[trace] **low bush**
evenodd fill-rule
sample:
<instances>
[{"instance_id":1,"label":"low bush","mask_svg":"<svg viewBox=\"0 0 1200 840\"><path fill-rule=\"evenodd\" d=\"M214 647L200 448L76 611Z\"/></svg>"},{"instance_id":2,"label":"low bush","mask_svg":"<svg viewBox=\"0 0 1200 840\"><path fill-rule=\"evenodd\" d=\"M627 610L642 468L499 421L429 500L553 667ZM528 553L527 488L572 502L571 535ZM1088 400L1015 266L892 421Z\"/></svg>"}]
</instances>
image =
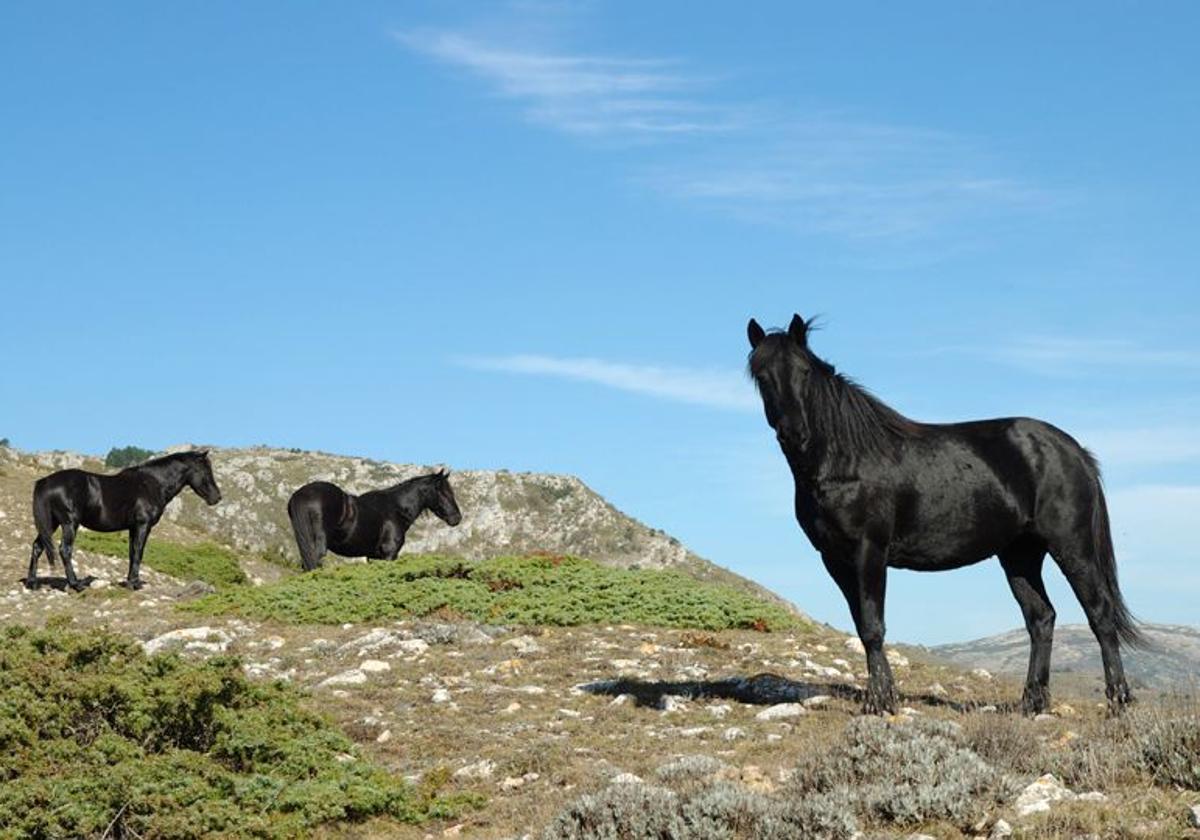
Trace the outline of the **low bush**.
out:
<instances>
[{"instance_id":1,"label":"low bush","mask_svg":"<svg viewBox=\"0 0 1200 840\"><path fill-rule=\"evenodd\" d=\"M628 623L713 630L736 628L771 630L802 627L802 620L782 608L725 585L699 582L678 572L618 569L573 557L503 557L477 563L441 556L409 556L399 561L337 566L287 578L263 587L230 589L192 602L183 608L210 614L229 613L293 623L339 624L449 614L492 623L566 626L599 623Z\"/></svg>"},{"instance_id":2,"label":"low bush","mask_svg":"<svg viewBox=\"0 0 1200 840\"><path fill-rule=\"evenodd\" d=\"M842 738L829 749L806 757L796 768L791 786L793 795L802 796L818 793L850 795L862 817L885 823L913 824L929 820L948 820L960 825L970 821L990 793L997 800L1012 791L1006 779L963 743L960 728L950 723L918 719L897 725L876 717L861 717L848 724Z\"/></svg>"},{"instance_id":3,"label":"low bush","mask_svg":"<svg viewBox=\"0 0 1200 840\"><path fill-rule=\"evenodd\" d=\"M104 463L106 467L118 469L137 465L151 458L156 454L154 451L134 446L114 447L107 453Z\"/></svg>"},{"instance_id":4,"label":"low bush","mask_svg":"<svg viewBox=\"0 0 1200 840\"><path fill-rule=\"evenodd\" d=\"M298 692L282 684L249 683L235 659L219 658L192 664L172 655L147 657L136 643L103 631L78 632L58 625L38 631L13 626L4 630L0 656L0 838L100 837L185 838L213 837L279 838L301 836L322 823L383 817L412 822L454 814L475 800L442 798L433 790L419 791L357 755L354 745L324 719L304 709Z\"/></svg>"},{"instance_id":5,"label":"low bush","mask_svg":"<svg viewBox=\"0 0 1200 840\"><path fill-rule=\"evenodd\" d=\"M187 545L154 538L152 533L144 550L143 562L147 567L186 581L200 580L219 588L247 583L248 579L240 566L238 555L225 547L209 542ZM109 533L81 531L76 538L76 546L82 550L123 558L128 558L128 536L126 532Z\"/></svg>"},{"instance_id":6,"label":"low bush","mask_svg":"<svg viewBox=\"0 0 1200 840\"><path fill-rule=\"evenodd\" d=\"M1140 710L1133 715L1133 739L1138 751L1141 766L1157 784L1200 790L1200 706L1193 700L1177 704L1169 704L1156 709Z\"/></svg>"}]
</instances>

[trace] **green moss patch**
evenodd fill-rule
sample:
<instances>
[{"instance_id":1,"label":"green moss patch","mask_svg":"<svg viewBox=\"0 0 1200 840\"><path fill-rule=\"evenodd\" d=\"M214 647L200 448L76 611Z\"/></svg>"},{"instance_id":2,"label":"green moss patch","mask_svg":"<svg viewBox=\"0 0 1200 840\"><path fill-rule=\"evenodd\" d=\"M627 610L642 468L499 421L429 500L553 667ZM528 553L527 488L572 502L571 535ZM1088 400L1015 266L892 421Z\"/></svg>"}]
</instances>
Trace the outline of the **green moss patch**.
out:
<instances>
[{"instance_id":1,"label":"green moss patch","mask_svg":"<svg viewBox=\"0 0 1200 840\"><path fill-rule=\"evenodd\" d=\"M411 822L452 815L471 800L439 798L431 788L418 791L357 755L354 745L324 719L302 707L299 693L283 684L267 685L248 682L234 658L215 658L196 665L171 655L147 657L137 644L110 633L53 628L38 631L15 627L4 630L0 650L0 838L109 837L173 838L230 837L276 838L302 836L321 823L382 817Z\"/></svg>"},{"instance_id":2,"label":"green moss patch","mask_svg":"<svg viewBox=\"0 0 1200 840\"><path fill-rule=\"evenodd\" d=\"M712 630L744 628L766 631L801 627L805 622L782 608L727 585L700 582L679 572L618 569L576 557L504 557L476 563L440 556L407 556L398 561L338 566L300 575L267 586L232 589L191 602L182 608L211 614L228 613L292 623L339 624L417 617L440 611L494 623L565 626L602 623L627 623Z\"/></svg>"},{"instance_id":3,"label":"green moss patch","mask_svg":"<svg viewBox=\"0 0 1200 840\"><path fill-rule=\"evenodd\" d=\"M238 555L229 549L211 542L186 545L158 539L152 533L143 554L143 563L150 568L186 581L201 580L218 587L245 584L248 580L240 565ZM128 536L126 532L107 533L83 531L77 535L76 546L86 551L124 558L128 558Z\"/></svg>"}]
</instances>

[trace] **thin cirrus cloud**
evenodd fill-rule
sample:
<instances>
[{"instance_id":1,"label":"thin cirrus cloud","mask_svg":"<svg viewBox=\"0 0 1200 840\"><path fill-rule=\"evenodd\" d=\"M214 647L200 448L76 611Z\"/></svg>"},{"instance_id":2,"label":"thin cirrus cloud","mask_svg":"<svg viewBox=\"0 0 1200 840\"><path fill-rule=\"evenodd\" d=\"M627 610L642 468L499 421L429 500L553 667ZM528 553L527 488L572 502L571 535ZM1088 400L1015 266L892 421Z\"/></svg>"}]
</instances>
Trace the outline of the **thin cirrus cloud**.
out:
<instances>
[{"instance_id":1,"label":"thin cirrus cloud","mask_svg":"<svg viewBox=\"0 0 1200 840\"><path fill-rule=\"evenodd\" d=\"M744 375L734 371L693 369L679 367L620 363L592 358L575 358L528 354L492 357L474 357L457 360L460 365L478 370L548 377L588 383L667 400L731 411L748 412L758 409L757 397Z\"/></svg>"},{"instance_id":2,"label":"thin cirrus cloud","mask_svg":"<svg viewBox=\"0 0 1200 840\"><path fill-rule=\"evenodd\" d=\"M1035 337L1018 339L994 351L993 355L1002 361L1037 372L1064 375L1090 372L1097 368L1164 368L1200 371L1200 353L1184 350L1146 347L1128 339L1093 339L1066 337Z\"/></svg>"},{"instance_id":3,"label":"thin cirrus cloud","mask_svg":"<svg viewBox=\"0 0 1200 840\"><path fill-rule=\"evenodd\" d=\"M446 64L463 68L490 83L499 95L522 103L526 116L533 121L570 134L638 138L731 130L737 123L732 113L700 102L686 94L698 81L680 72L680 64L672 60L579 55L517 49L490 44L457 32L421 30L394 34L397 40L408 48Z\"/></svg>"},{"instance_id":4,"label":"thin cirrus cloud","mask_svg":"<svg viewBox=\"0 0 1200 840\"><path fill-rule=\"evenodd\" d=\"M520 48L456 31L420 30L393 34L407 48L445 65L462 69L487 83L497 95L516 102L531 122L571 135L605 139L632 147L669 140L677 145L669 161L635 162L630 179L662 196L743 221L852 240L913 240L984 216L1044 209L1060 204L1063 196L993 172L994 165L964 137L915 127L879 124L834 113L803 113L759 103L731 103L715 94L716 77L694 73L682 61L659 58L636 58Z\"/></svg>"}]
</instances>

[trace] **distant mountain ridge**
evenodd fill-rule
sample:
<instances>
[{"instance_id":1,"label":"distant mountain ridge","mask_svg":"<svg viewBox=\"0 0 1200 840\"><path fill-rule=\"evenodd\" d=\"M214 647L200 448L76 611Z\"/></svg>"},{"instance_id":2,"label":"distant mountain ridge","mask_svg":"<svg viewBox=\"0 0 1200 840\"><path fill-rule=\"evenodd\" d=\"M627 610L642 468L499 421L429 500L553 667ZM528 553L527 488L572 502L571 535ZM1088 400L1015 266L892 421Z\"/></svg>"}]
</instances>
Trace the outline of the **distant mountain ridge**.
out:
<instances>
[{"instance_id":1,"label":"distant mountain ridge","mask_svg":"<svg viewBox=\"0 0 1200 840\"><path fill-rule=\"evenodd\" d=\"M1154 648L1148 650L1125 650L1123 657L1131 682L1159 690L1195 690L1200 684L1200 627L1183 625L1147 624L1140 626ZM993 672L1023 676L1028 668L1029 638L1024 628L966 642L936 646L929 649L937 658L967 668L981 667ZM1102 667L1099 646L1087 625L1062 625L1055 629L1052 659L1052 673L1102 682Z\"/></svg>"}]
</instances>

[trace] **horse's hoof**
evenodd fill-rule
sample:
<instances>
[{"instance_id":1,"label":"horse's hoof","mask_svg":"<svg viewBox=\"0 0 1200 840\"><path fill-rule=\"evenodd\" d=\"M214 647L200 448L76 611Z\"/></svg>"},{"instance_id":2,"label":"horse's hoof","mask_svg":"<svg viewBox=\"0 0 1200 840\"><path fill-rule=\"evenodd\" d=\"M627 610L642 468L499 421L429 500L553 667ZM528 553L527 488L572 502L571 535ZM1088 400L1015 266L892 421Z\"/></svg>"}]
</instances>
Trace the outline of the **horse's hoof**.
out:
<instances>
[{"instance_id":1,"label":"horse's hoof","mask_svg":"<svg viewBox=\"0 0 1200 840\"><path fill-rule=\"evenodd\" d=\"M897 706L897 699L895 694L875 693L868 692L862 708L862 714L867 715L895 715Z\"/></svg>"},{"instance_id":2,"label":"horse's hoof","mask_svg":"<svg viewBox=\"0 0 1200 840\"><path fill-rule=\"evenodd\" d=\"M87 576L87 577L68 582L68 585L73 591L80 592L88 588L94 582L95 578L92 576Z\"/></svg>"},{"instance_id":3,"label":"horse's hoof","mask_svg":"<svg viewBox=\"0 0 1200 840\"><path fill-rule=\"evenodd\" d=\"M40 589L41 585L40 581L36 578L26 578L21 581L26 589L32 591L36 591Z\"/></svg>"},{"instance_id":4,"label":"horse's hoof","mask_svg":"<svg viewBox=\"0 0 1200 840\"><path fill-rule=\"evenodd\" d=\"M118 585L129 590L141 590L144 586L144 582L139 578L135 579L128 579L119 583Z\"/></svg>"}]
</instances>

